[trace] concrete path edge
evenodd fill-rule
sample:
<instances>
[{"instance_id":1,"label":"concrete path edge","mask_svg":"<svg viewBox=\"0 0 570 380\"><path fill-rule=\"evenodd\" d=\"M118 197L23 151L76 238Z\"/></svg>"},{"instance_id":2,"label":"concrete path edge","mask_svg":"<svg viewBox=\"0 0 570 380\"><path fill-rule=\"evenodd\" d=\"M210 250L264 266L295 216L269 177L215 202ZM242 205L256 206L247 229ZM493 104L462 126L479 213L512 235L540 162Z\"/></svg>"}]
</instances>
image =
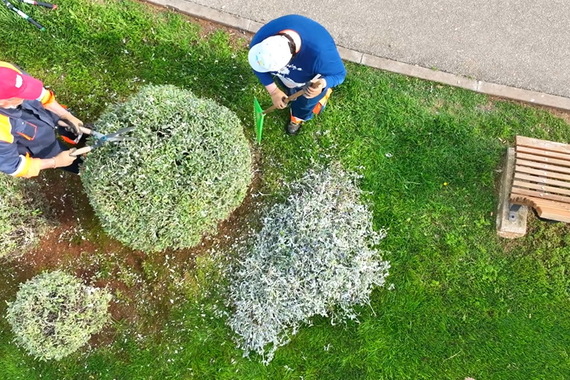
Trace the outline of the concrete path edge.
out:
<instances>
[{"instance_id":1,"label":"concrete path edge","mask_svg":"<svg viewBox=\"0 0 570 380\"><path fill-rule=\"evenodd\" d=\"M391 72L462 88L485 94L533 104L566 110L570 110L570 99L565 97L497 84L473 79L453 74L404 63L359 52L354 50L339 46L340 55L344 60ZM145 0L146 2L199 18L204 19L254 34L263 24L258 22L190 2L186 0Z\"/></svg>"}]
</instances>

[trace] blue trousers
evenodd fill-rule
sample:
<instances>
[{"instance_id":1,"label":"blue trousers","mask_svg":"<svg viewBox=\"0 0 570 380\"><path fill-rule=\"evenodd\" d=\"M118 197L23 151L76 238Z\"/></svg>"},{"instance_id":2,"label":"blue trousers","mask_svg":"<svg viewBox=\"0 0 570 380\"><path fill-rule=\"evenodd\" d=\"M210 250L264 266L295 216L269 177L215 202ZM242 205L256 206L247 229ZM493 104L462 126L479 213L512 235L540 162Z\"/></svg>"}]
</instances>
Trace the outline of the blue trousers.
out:
<instances>
[{"instance_id":1,"label":"blue trousers","mask_svg":"<svg viewBox=\"0 0 570 380\"><path fill-rule=\"evenodd\" d=\"M309 99L304 96L301 96L294 101L290 103L291 114L295 117L306 121L312 119L314 115L313 111L318 102L327 94L328 87L323 89L322 93L317 96L313 98ZM289 96L302 89L300 88L295 88L291 89L287 89L288 95Z\"/></svg>"}]
</instances>

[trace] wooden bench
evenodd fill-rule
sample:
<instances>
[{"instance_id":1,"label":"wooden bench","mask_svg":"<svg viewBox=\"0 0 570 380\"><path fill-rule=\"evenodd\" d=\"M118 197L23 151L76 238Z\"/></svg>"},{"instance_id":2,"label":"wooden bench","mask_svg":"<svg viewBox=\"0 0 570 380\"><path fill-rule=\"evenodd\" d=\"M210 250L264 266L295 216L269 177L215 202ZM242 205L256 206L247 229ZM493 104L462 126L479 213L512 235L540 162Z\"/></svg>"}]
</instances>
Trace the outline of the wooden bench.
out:
<instances>
[{"instance_id":1,"label":"wooden bench","mask_svg":"<svg viewBox=\"0 0 570 380\"><path fill-rule=\"evenodd\" d=\"M522 236L526 233L526 206L532 207L540 218L570 223L570 145L561 143L520 136L516 136L516 149L510 148L507 155L507 162L504 169L497 220L497 231L500 236L512 238Z\"/></svg>"},{"instance_id":2,"label":"wooden bench","mask_svg":"<svg viewBox=\"0 0 570 380\"><path fill-rule=\"evenodd\" d=\"M570 145L520 136L516 136L516 156L514 176L510 196L511 203L525 205L535 209L539 217L551 220L570 223Z\"/></svg>"}]
</instances>

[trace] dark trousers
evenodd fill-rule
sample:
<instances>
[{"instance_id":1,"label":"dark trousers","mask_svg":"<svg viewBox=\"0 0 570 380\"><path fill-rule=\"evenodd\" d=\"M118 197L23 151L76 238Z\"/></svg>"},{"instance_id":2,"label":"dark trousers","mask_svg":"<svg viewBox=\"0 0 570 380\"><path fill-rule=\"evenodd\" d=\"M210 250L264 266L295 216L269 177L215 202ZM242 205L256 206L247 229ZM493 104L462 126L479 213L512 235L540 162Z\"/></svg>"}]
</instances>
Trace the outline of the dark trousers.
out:
<instances>
[{"instance_id":1,"label":"dark trousers","mask_svg":"<svg viewBox=\"0 0 570 380\"><path fill-rule=\"evenodd\" d=\"M315 107L319 102L327 93L328 88L324 88L321 94L316 97L309 99L302 95L290 104L291 114L295 117L306 121L312 119L314 115L313 111ZM289 96L302 89L300 88L295 88L291 89L288 89L288 96Z\"/></svg>"}]
</instances>

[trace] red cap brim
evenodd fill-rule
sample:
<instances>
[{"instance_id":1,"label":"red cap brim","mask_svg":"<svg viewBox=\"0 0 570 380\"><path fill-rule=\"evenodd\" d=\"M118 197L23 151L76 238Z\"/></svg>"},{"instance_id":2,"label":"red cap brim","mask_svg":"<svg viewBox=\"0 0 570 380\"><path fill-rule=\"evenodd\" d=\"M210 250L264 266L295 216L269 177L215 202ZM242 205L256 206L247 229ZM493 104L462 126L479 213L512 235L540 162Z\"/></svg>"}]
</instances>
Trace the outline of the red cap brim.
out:
<instances>
[{"instance_id":1,"label":"red cap brim","mask_svg":"<svg viewBox=\"0 0 570 380\"><path fill-rule=\"evenodd\" d=\"M0 99L6 99L17 98L27 100L35 100L41 97L43 89L43 83L39 80L23 73L11 67L0 67Z\"/></svg>"},{"instance_id":2,"label":"red cap brim","mask_svg":"<svg viewBox=\"0 0 570 380\"><path fill-rule=\"evenodd\" d=\"M39 98L42 94L43 89L43 85L42 81L27 75L22 75L23 80L23 84L18 90L18 95L13 97L29 100L35 100Z\"/></svg>"}]
</instances>

